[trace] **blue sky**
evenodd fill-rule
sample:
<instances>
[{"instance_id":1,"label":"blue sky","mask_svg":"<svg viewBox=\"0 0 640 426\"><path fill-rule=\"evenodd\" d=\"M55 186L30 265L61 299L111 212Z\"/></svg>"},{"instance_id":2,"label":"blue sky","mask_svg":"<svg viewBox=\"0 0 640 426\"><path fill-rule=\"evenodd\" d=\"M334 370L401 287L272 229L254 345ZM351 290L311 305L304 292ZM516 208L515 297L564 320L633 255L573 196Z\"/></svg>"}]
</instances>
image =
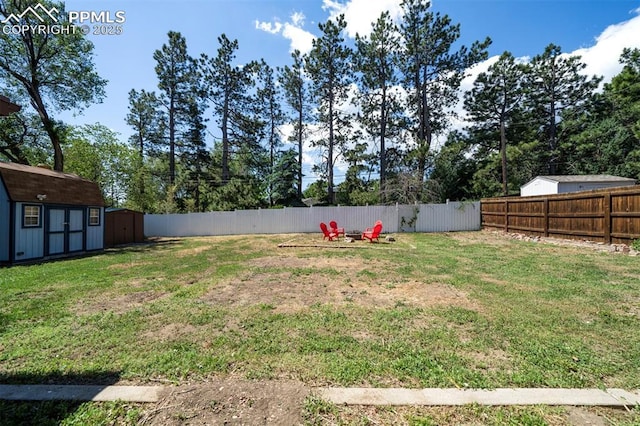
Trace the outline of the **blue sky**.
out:
<instances>
[{"instance_id":1,"label":"blue sky","mask_svg":"<svg viewBox=\"0 0 640 426\"><path fill-rule=\"evenodd\" d=\"M153 52L166 42L168 30L178 31L185 35L190 55L199 56L202 52L214 57L218 47L217 38L222 33L239 41L238 63L263 58L273 67L288 64L291 48L308 49L314 36L319 34L318 23L343 12L348 22L347 36L366 32L382 10L389 10L393 16L398 16L400 0L131 0L72 0L66 2L67 10L125 12L126 18L121 35L90 35L94 43L97 69L101 76L109 81L106 98L103 104L92 106L80 116L61 117L73 124L99 122L120 133L123 141L132 133L124 121L128 104L127 94L132 88L154 90L157 84L154 69ZM461 42L467 44L489 36L494 41L488 52L495 57L508 50L518 57L532 57L540 53L551 42L561 46L564 52L582 55L590 74L604 75L606 80L619 71L618 58L622 47L640 47L640 0L433 0L433 10L450 16L453 22L461 25ZM209 120L210 131L216 135L215 120ZM491 60L471 72L475 74L487 67ZM473 80L471 76L464 84L469 88Z\"/></svg>"}]
</instances>

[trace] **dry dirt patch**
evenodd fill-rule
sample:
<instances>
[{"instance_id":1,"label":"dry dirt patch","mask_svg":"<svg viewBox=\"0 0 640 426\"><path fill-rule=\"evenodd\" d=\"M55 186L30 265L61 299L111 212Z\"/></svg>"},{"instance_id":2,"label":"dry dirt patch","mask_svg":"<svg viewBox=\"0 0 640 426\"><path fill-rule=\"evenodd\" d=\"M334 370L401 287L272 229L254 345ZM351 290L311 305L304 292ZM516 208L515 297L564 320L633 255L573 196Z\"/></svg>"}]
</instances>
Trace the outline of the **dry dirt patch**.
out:
<instances>
[{"instance_id":1,"label":"dry dirt patch","mask_svg":"<svg viewBox=\"0 0 640 426\"><path fill-rule=\"evenodd\" d=\"M273 306L276 312L297 312L316 304L342 305L352 303L365 307L391 307L400 303L411 306L424 307L439 305L452 305L475 309L475 305L465 293L447 284L421 282L414 279L408 280L385 272L393 269L393 265L380 261L363 264L361 259L353 257L329 258L301 258L288 255L266 257L247 262L248 267L242 276L220 284L202 298L208 302L228 306L237 307L261 304Z\"/></svg>"},{"instance_id":2,"label":"dry dirt patch","mask_svg":"<svg viewBox=\"0 0 640 426\"><path fill-rule=\"evenodd\" d=\"M212 246L208 245L203 245L205 246L200 246L192 248L178 250L174 252L174 256L179 258L196 255L200 253L208 250L212 248Z\"/></svg>"},{"instance_id":3,"label":"dry dirt patch","mask_svg":"<svg viewBox=\"0 0 640 426\"><path fill-rule=\"evenodd\" d=\"M157 341L165 341L176 340L184 336L192 335L198 330L193 325L181 323L172 323L168 324L157 330L148 331L141 336L142 338Z\"/></svg>"},{"instance_id":4,"label":"dry dirt patch","mask_svg":"<svg viewBox=\"0 0 640 426\"><path fill-rule=\"evenodd\" d=\"M83 300L79 301L73 312L79 315L88 315L110 311L117 314L123 314L158 299L164 297L164 294L153 291L141 291L118 296L102 295L99 299Z\"/></svg>"},{"instance_id":5,"label":"dry dirt patch","mask_svg":"<svg viewBox=\"0 0 640 426\"><path fill-rule=\"evenodd\" d=\"M530 236L523 234L511 232L507 233L502 231L482 230L483 231L463 232L456 232L448 234L452 238L463 243L481 243L502 246L507 245L512 240L518 240L544 244L548 246L569 247L578 250L587 249L615 254L626 254L637 257L640 253L624 244L609 244L581 239L563 239L551 237Z\"/></svg>"},{"instance_id":6,"label":"dry dirt patch","mask_svg":"<svg viewBox=\"0 0 640 426\"><path fill-rule=\"evenodd\" d=\"M251 381L240 379L231 379L225 380L215 379L203 386L186 385L169 389L159 402L146 410L146 414L139 423L146 425L183 425L187 424L198 425L296 425L303 424L302 412L303 402L310 391L303 384L293 381Z\"/></svg>"}]
</instances>

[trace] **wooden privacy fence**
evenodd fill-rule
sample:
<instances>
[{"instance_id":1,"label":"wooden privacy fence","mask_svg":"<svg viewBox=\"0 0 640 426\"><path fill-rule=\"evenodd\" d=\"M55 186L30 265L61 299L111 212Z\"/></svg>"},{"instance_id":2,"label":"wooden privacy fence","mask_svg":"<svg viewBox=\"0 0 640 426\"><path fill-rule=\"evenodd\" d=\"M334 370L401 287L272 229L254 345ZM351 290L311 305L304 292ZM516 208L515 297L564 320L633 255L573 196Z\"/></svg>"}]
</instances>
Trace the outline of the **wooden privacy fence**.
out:
<instances>
[{"instance_id":1,"label":"wooden privacy fence","mask_svg":"<svg viewBox=\"0 0 640 426\"><path fill-rule=\"evenodd\" d=\"M585 239L598 242L630 244L634 239L640 238L640 186L615 188L542 196L491 198L481 200L482 227L539 236L573 239Z\"/></svg>"}]
</instances>

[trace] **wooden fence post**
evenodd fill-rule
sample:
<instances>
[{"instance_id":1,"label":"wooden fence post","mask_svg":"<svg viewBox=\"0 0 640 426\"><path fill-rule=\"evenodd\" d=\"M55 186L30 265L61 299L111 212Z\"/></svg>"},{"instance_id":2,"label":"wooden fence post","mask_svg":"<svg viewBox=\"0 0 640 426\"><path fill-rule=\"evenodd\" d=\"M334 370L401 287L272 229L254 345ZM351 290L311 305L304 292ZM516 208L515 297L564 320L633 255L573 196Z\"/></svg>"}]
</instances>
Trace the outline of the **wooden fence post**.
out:
<instances>
[{"instance_id":1,"label":"wooden fence post","mask_svg":"<svg viewBox=\"0 0 640 426\"><path fill-rule=\"evenodd\" d=\"M508 228L509 210L509 200L507 199L505 199L505 206L504 211L505 209L504 226L504 232L506 233L508 232Z\"/></svg>"},{"instance_id":2,"label":"wooden fence post","mask_svg":"<svg viewBox=\"0 0 640 426\"><path fill-rule=\"evenodd\" d=\"M603 237L606 244L611 244L611 203L612 201L611 192L606 192L603 196L603 201L604 215L603 219L604 223L603 229L604 233Z\"/></svg>"},{"instance_id":3,"label":"wooden fence post","mask_svg":"<svg viewBox=\"0 0 640 426\"><path fill-rule=\"evenodd\" d=\"M546 196L544 199L544 219L543 217L544 225L544 236L547 237L549 236L549 200Z\"/></svg>"}]
</instances>

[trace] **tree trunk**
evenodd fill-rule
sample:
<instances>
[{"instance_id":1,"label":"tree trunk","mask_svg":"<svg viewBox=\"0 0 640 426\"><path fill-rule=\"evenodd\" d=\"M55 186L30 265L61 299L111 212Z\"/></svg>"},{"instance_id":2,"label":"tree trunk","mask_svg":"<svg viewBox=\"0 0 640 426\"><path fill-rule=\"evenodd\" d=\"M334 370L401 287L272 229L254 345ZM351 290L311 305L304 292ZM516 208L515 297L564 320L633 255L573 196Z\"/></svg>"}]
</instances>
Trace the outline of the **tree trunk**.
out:
<instances>
[{"instance_id":1,"label":"tree trunk","mask_svg":"<svg viewBox=\"0 0 640 426\"><path fill-rule=\"evenodd\" d=\"M334 181L333 166L333 157L334 139L333 116L333 99L329 99L329 132L328 151L327 158L328 180L328 202L331 204L335 204L335 197L333 185Z\"/></svg>"},{"instance_id":2,"label":"tree trunk","mask_svg":"<svg viewBox=\"0 0 640 426\"><path fill-rule=\"evenodd\" d=\"M420 72L417 73L418 85L417 87L420 94L420 117L418 143L418 171L420 187L418 190L418 198L421 199L422 195L422 185L424 182L426 167L426 160L431 145L432 133L430 119L430 112L428 103L427 88L427 70L425 67L423 71L424 75L422 81L420 78Z\"/></svg>"},{"instance_id":3,"label":"tree trunk","mask_svg":"<svg viewBox=\"0 0 640 426\"><path fill-rule=\"evenodd\" d=\"M222 182L224 186L228 182L230 178L229 165L229 149L228 128L229 110L228 101L227 97L224 102L223 110L223 114L221 123L222 139Z\"/></svg>"},{"instance_id":4,"label":"tree trunk","mask_svg":"<svg viewBox=\"0 0 640 426\"><path fill-rule=\"evenodd\" d=\"M275 123L273 119L273 108L271 108L270 114L271 118L270 129L270 134L269 138L270 142L270 175L273 175L275 167L275 143L276 139L275 128ZM269 204L272 208L274 206L273 197L273 181L271 178L269 181L269 193L268 197Z\"/></svg>"},{"instance_id":5,"label":"tree trunk","mask_svg":"<svg viewBox=\"0 0 640 426\"><path fill-rule=\"evenodd\" d=\"M556 149L557 145L556 136L557 138L556 119L555 97L553 93L550 105L550 111L549 144L549 156L548 171L550 175L554 175L557 173L556 154L557 156Z\"/></svg>"},{"instance_id":6,"label":"tree trunk","mask_svg":"<svg viewBox=\"0 0 640 426\"><path fill-rule=\"evenodd\" d=\"M302 181L303 175L302 169L303 153L303 117L302 102L301 107L298 113L298 129L297 133L298 147L298 199L302 201L303 194L302 185L303 185Z\"/></svg>"},{"instance_id":7,"label":"tree trunk","mask_svg":"<svg viewBox=\"0 0 640 426\"><path fill-rule=\"evenodd\" d=\"M54 170L62 172L64 169L64 160L60 138L54 123L49 116L44 103L39 92L38 87L30 84L25 84L26 87L31 99L31 104L37 112L40 118L46 133L50 139L54 152Z\"/></svg>"},{"instance_id":8,"label":"tree trunk","mask_svg":"<svg viewBox=\"0 0 640 426\"><path fill-rule=\"evenodd\" d=\"M387 107L386 103L387 95L387 88L385 84L382 89L381 117L381 121L380 150L380 175L379 184L380 200L381 204L385 204L385 194L386 168L386 152L385 141L387 118Z\"/></svg>"},{"instance_id":9,"label":"tree trunk","mask_svg":"<svg viewBox=\"0 0 640 426\"><path fill-rule=\"evenodd\" d=\"M175 106L175 102L172 95L170 102L169 113L169 164L170 184L173 185L175 181Z\"/></svg>"},{"instance_id":10,"label":"tree trunk","mask_svg":"<svg viewBox=\"0 0 640 426\"><path fill-rule=\"evenodd\" d=\"M506 137L505 124L504 119L501 119L500 124L500 134L501 142L500 146L502 167L502 177L503 195L508 196L507 169Z\"/></svg>"}]
</instances>

